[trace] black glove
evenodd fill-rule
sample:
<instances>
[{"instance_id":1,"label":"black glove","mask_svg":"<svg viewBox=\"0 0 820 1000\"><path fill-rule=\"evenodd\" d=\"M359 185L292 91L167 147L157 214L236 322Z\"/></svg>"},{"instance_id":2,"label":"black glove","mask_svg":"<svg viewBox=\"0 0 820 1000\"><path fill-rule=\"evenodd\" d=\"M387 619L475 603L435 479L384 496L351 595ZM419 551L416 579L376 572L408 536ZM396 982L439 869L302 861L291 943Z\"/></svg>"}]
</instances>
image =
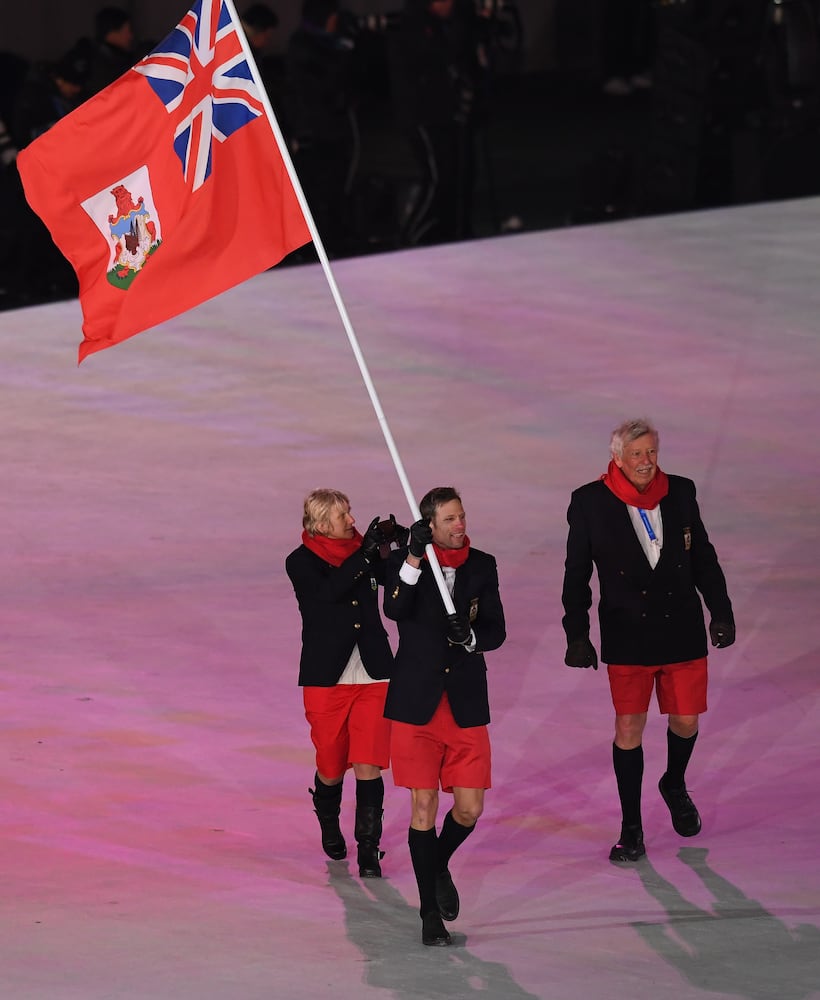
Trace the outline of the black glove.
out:
<instances>
[{"instance_id":1,"label":"black glove","mask_svg":"<svg viewBox=\"0 0 820 1000\"><path fill-rule=\"evenodd\" d=\"M409 528L401 525L396 522L395 515L391 513L388 520L380 522L380 525L386 542L390 543L394 542L400 547L407 545L410 533Z\"/></svg>"},{"instance_id":2,"label":"black glove","mask_svg":"<svg viewBox=\"0 0 820 1000\"><path fill-rule=\"evenodd\" d=\"M413 523L410 529L409 551L410 555L420 559L424 556L426 545L432 543L432 528L429 521L421 519Z\"/></svg>"},{"instance_id":3,"label":"black glove","mask_svg":"<svg viewBox=\"0 0 820 1000\"><path fill-rule=\"evenodd\" d=\"M719 648L724 648L732 645L735 641L735 625L733 621L721 622L712 620L709 626L709 630L711 641L713 646Z\"/></svg>"},{"instance_id":4,"label":"black glove","mask_svg":"<svg viewBox=\"0 0 820 1000\"><path fill-rule=\"evenodd\" d=\"M370 561L380 556L380 547L384 541L382 532L379 526L380 519L377 515L370 524L363 538L361 550L366 559Z\"/></svg>"},{"instance_id":5,"label":"black glove","mask_svg":"<svg viewBox=\"0 0 820 1000\"><path fill-rule=\"evenodd\" d=\"M578 668L587 668L591 667L596 670L598 669L598 662L596 650L589 638L583 638L569 643L567 649L564 662L568 666Z\"/></svg>"},{"instance_id":6,"label":"black glove","mask_svg":"<svg viewBox=\"0 0 820 1000\"><path fill-rule=\"evenodd\" d=\"M447 638L451 644L466 645L470 642L472 631L469 620L466 616L455 613L447 616L448 624Z\"/></svg>"}]
</instances>

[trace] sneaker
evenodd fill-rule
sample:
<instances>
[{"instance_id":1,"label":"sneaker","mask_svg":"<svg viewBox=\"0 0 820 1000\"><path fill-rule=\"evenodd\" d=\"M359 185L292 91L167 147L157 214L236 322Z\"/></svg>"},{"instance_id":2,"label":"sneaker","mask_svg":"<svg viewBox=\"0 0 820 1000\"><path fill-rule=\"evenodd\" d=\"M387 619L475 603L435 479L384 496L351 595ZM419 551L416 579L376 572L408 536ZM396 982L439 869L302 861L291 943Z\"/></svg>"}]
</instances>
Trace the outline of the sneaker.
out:
<instances>
[{"instance_id":1,"label":"sneaker","mask_svg":"<svg viewBox=\"0 0 820 1000\"><path fill-rule=\"evenodd\" d=\"M670 811L674 830L682 837L691 837L697 835L701 829L701 818L685 787L670 789L665 787L663 775L659 782L659 790Z\"/></svg>"},{"instance_id":2,"label":"sneaker","mask_svg":"<svg viewBox=\"0 0 820 1000\"><path fill-rule=\"evenodd\" d=\"M633 862L637 861L646 854L642 829L639 827L623 826L619 840L610 851L609 860L615 862Z\"/></svg>"}]
</instances>

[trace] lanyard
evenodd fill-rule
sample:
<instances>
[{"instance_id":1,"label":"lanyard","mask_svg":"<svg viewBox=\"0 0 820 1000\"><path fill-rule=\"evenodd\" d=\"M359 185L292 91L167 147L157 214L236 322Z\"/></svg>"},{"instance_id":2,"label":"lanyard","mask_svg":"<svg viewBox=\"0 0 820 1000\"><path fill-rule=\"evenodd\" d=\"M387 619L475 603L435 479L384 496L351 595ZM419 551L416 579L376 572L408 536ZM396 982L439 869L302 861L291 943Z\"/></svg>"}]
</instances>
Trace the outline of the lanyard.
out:
<instances>
[{"instance_id":1,"label":"lanyard","mask_svg":"<svg viewBox=\"0 0 820 1000\"><path fill-rule=\"evenodd\" d=\"M641 519L647 531L650 541L660 548L660 543L649 521L646 510L638 508Z\"/></svg>"}]
</instances>

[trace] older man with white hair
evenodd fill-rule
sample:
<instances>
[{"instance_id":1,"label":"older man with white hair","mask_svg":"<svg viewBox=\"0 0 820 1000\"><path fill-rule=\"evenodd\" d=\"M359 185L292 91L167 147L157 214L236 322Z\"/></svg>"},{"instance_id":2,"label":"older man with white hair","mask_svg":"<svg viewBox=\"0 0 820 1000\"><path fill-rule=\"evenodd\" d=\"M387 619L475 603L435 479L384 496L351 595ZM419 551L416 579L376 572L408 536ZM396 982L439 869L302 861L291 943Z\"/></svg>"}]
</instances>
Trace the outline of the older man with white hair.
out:
<instances>
[{"instance_id":1,"label":"older man with white hair","mask_svg":"<svg viewBox=\"0 0 820 1000\"><path fill-rule=\"evenodd\" d=\"M622 812L622 833L608 856L615 862L635 862L645 854L641 809L641 792L644 764L642 739L653 689L661 712L668 716L666 769L659 782L659 791L670 811L674 830L686 838L700 833L701 818L686 788L685 773L698 733L699 716L707 709L707 645L701 596L711 615L709 631L713 647L731 646L735 638L734 618L723 572L701 519L692 480L663 473L658 465L659 432L646 420L637 419L624 422L611 434L609 467L603 476L573 492L567 515L569 526L562 599L567 647L565 663L572 667L597 669L597 654L590 638L591 572L596 569L601 593L598 607L602 660L606 662L615 714L613 761Z\"/></svg>"}]
</instances>

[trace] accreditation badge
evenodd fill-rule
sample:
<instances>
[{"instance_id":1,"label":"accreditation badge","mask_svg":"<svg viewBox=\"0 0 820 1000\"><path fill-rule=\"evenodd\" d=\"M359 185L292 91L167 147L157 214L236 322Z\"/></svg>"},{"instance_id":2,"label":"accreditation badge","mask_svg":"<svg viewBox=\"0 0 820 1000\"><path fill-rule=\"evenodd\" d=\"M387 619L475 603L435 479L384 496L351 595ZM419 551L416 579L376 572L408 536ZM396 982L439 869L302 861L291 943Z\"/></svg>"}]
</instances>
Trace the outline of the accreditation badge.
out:
<instances>
[{"instance_id":1,"label":"accreditation badge","mask_svg":"<svg viewBox=\"0 0 820 1000\"><path fill-rule=\"evenodd\" d=\"M684 527L684 547L685 551L689 551L691 548L691 544L692 540L690 527Z\"/></svg>"}]
</instances>

